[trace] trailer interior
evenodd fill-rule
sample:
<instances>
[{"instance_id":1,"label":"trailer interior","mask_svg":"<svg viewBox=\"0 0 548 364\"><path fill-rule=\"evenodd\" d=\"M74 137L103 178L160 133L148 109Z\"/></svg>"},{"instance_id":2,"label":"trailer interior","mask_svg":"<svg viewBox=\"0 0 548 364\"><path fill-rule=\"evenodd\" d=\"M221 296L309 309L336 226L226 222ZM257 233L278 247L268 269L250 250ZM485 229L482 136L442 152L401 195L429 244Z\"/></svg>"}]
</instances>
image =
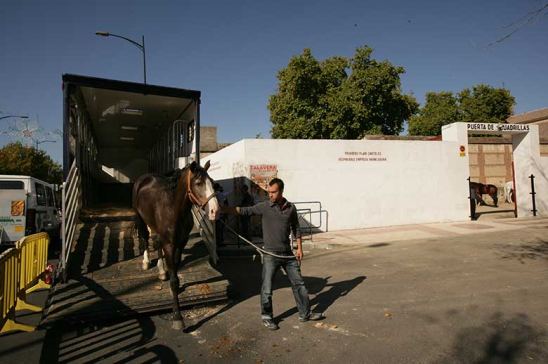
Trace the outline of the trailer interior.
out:
<instances>
[{"instance_id":1,"label":"trailer interior","mask_svg":"<svg viewBox=\"0 0 548 364\"><path fill-rule=\"evenodd\" d=\"M81 207L88 208L130 207L133 182L141 175L147 173L165 174L176 168L184 166L189 160L199 160L198 145L200 91L196 91L72 75L63 75L64 108L64 164L65 179L73 167L77 168L81 182Z\"/></svg>"}]
</instances>

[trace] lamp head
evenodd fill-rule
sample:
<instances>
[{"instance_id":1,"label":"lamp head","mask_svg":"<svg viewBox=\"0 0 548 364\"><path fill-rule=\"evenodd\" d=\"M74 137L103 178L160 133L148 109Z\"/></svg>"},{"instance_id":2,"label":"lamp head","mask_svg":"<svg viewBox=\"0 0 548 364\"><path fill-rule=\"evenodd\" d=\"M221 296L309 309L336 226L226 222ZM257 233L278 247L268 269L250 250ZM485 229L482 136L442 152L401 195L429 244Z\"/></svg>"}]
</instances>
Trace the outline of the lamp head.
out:
<instances>
[{"instance_id":1,"label":"lamp head","mask_svg":"<svg viewBox=\"0 0 548 364\"><path fill-rule=\"evenodd\" d=\"M99 31L98 30L95 34L99 36L102 36L107 37L111 34L109 32Z\"/></svg>"}]
</instances>

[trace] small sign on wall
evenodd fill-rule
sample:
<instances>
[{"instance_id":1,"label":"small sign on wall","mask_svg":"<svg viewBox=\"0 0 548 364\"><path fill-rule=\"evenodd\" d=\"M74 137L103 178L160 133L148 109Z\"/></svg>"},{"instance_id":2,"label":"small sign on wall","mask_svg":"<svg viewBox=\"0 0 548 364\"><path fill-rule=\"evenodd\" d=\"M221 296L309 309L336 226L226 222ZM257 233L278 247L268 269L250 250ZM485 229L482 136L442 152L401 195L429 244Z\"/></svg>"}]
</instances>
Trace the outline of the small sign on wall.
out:
<instances>
[{"instance_id":1,"label":"small sign on wall","mask_svg":"<svg viewBox=\"0 0 548 364\"><path fill-rule=\"evenodd\" d=\"M464 145L460 145L459 149L459 153L460 157L462 157L466 156L466 147Z\"/></svg>"},{"instance_id":2,"label":"small sign on wall","mask_svg":"<svg viewBox=\"0 0 548 364\"><path fill-rule=\"evenodd\" d=\"M250 178L252 182L251 190L251 194L256 196L260 199L265 199L269 196L267 194L268 184L272 179L277 177L277 165L273 164L263 164L259 165L249 165L250 173Z\"/></svg>"}]
</instances>

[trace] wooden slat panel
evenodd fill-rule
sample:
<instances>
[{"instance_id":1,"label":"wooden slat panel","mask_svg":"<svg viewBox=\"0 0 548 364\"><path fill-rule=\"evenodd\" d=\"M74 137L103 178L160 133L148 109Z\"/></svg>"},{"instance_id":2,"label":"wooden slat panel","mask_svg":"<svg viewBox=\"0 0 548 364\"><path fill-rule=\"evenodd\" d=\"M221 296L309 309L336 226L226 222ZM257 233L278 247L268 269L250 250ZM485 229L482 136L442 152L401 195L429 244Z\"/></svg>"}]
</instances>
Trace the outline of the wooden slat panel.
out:
<instances>
[{"instance_id":1,"label":"wooden slat panel","mask_svg":"<svg viewBox=\"0 0 548 364\"><path fill-rule=\"evenodd\" d=\"M132 222L123 221L103 222L90 221L79 226L79 236L71 257L75 266L70 267L73 279L65 284L57 284L52 290L41 324L46 325L59 320L85 320L104 319L141 313L162 311L171 309L172 300L168 282L163 282L158 279L158 271L155 267L144 272L141 267L142 256L135 256L134 251L138 242L132 231ZM200 240L199 236L194 235L189 241L182 259L183 264L178 273L181 290L179 297L181 307L189 307L193 305L226 300L228 296L228 281L210 265L206 247ZM152 253L152 258L158 256Z\"/></svg>"}]
</instances>

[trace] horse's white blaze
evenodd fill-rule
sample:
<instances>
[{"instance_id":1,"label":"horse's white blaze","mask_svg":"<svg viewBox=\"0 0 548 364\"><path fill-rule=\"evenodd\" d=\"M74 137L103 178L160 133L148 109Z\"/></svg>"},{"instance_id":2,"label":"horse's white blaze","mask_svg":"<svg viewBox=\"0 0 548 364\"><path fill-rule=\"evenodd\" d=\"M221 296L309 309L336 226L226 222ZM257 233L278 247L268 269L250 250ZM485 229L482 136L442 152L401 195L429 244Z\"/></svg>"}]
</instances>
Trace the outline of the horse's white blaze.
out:
<instances>
[{"instance_id":1,"label":"horse's white blaze","mask_svg":"<svg viewBox=\"0 0 548 364\"><path fill-rule=\"evenodd\" d=\"M218 201L216 197L212 197L207 204L207 210L208 216L210 220L216 220L220 212ZM211 180L207 179L205 185L205 194L206 198L210 196L214 193L213 184L212 186Z\"/></svg>"}]
</instances>

